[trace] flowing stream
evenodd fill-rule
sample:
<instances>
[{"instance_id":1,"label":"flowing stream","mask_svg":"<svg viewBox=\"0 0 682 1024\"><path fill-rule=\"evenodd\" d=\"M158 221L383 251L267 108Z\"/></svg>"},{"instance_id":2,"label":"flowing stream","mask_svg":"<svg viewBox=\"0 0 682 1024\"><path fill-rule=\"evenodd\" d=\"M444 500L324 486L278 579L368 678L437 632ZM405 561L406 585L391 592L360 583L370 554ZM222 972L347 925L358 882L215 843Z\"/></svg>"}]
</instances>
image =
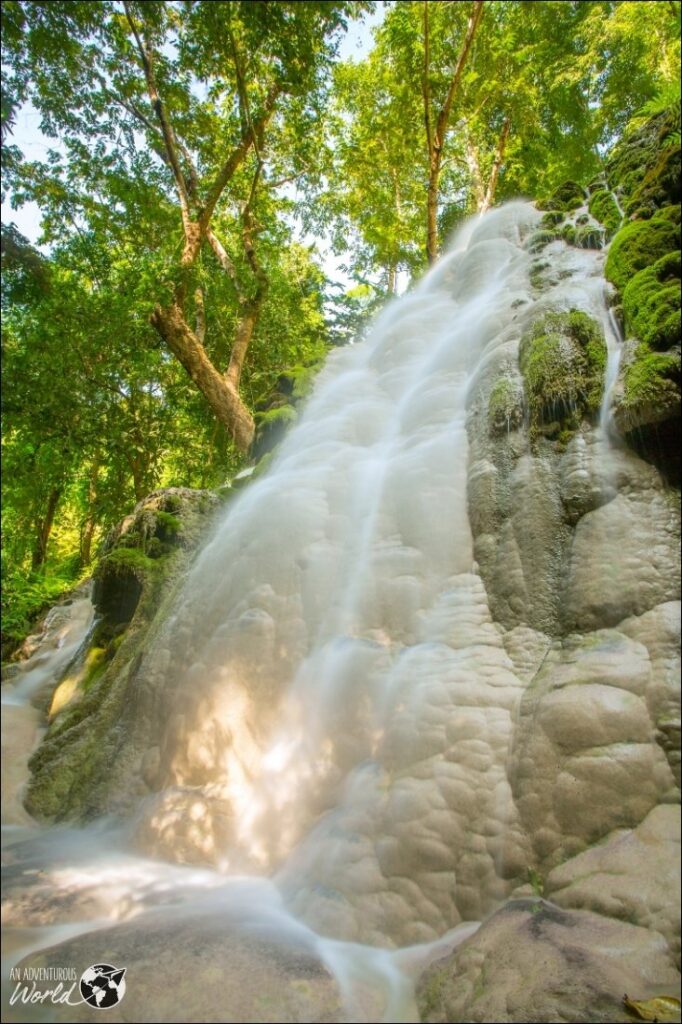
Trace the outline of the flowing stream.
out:
<instances>
[{"instance_id":1,"label":"flowing stream","mask_svg":"<svg viewBox=\"0 0 682 1024\"><path fill-rule=\"evenodd\" d=\"M619 342L601 276L604 253L553 242L541 255L549 264L547 286L534 298L526 242L542 216L528 203L512 203L465 224L440 262L410 293L387 306L365 342L333 353L300 421L281 446L269 471L235 498L214 535L194 563L154 657L156 670L167 673L164 744L155 754L158 795L146 801L131 826L36 829L15 799L19 780L13 776L8 831L9 874L32 872L51 909L31 927L15 930L9 961L72 935L170 905L239 919L241 928L278 934L314 950L340 983L348 1020L416 1021L413 980L425 963L455 947L505 898L527 862L507 779L508 752L522 687L491 615L474 556L467 498L467 413L481 375L502 349L513 351L525 327L548 309L583 309L602 323L609 351L601 423L604 445L609 446L609 397L618 372ZM93 610L87 600L72 611L70 638L2 690L10 714L31 719L23 750L35 743L38 717L29 699L61 674L87 633Z\"/></svg>"}]
</instances>

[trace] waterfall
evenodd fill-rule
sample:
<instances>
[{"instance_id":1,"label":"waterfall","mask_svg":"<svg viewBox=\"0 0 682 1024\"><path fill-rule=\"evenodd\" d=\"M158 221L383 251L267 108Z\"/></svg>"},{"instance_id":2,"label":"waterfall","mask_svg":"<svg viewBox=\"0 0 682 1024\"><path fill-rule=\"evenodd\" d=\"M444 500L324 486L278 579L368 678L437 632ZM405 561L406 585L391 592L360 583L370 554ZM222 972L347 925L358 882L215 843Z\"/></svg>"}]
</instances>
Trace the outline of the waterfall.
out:
<instances>
[{"instance_id":1,"label":"waterfall","mask_svg":"<svg viewBox=\"0 0 682 1024\"><path fill-rule=\"evenodd\" d=\"M114 891L116 911L97 905L97 923L170 903L313 949L334 974L345 999L347 1019L417 1020L411 985L417 966L451 948L508 897L534 858L509 782L510 748L527 677L506 646L476 559L470 512L471 432L481 382L507 360L515 366L519 341L532 323L549 310L582 310L603 326L608 353L600 424L608 448L609 399L617 374L620 343L601 277L603 253L552 242L544 251L543 288L531 286L533 255L528 243L542 216L531 204L517 201L464 224L442 259L409 294L387 305L364 342L332 353L301 418L281 445L269 469L230 501L143 662L138 719L157 724L161 741L138 760L152 794L143 800L131 831L103 845L96 832L77 854L67 829L40 863L56 859L76 887ZM356 1005L367 986L377 993L373 1018Z\"/></svg>"}]
</instances>

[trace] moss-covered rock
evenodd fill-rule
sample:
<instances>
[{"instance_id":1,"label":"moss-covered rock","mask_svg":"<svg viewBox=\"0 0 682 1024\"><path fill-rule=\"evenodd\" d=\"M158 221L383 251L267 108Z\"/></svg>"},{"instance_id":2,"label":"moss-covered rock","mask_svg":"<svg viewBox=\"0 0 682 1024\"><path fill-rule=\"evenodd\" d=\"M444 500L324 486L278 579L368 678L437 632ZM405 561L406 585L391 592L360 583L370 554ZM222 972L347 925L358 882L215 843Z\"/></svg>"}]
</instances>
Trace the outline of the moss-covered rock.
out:
<instances>
[{"instance_id":1,"label":"moss-covered rock","mask_svg":"<svg viewBox=\"0 0 682 1024\"><path fill-rule=\"evenodd\" d=\"M108 536L94 577L93 600L99 617L87 652L75 677L62 681L69 686L55 691L50 725L43 740L28 763L32 773L26 800L27 809L36 817L59 819L75 818L92 813L100 792L105 788L117 761L122 719L128 711L128 686L140 686L134 675L158 611L170 597L220 500L209 491L195 491L183 487L158 491L142 501Z\"/></svg>"},{"instance_id":2,"label":"moss-covered rock","mask_svg":"<svg viewBox=\"0 0 682 1024\"><path fill-rule=\"evenodd\" d=\"M647 203L653 212L662 206L680 202L679 181L679 148L669 142L675 127L673 112L664 112L649 119L635 130L627 133L614 148L606 164L606 174L610 188L618 192L627 215L631 215ZM672 166L677 159L677 170Z\"/></svg>"},{"instance_id":3,"label":"moss-covered rock","mask_svg":"<svg viewBox=\"0 0 682 1024\"><path fill-rule=\"evenodd\" d=\"M607 234L610 238L617 232L622 218L613 194L607 189L602 187L593 192L590 196L588 207L590 214L606 228Z\"/></svg>"},{"instance_id":4,"label":"moss-covered rock","mask_svg":"<svg viewBox=\"0 0 682 1024\"><path fill-rule=\"evenodd\" d=\"M552 242L556 240L557 237L561 237L554 229L542 229L533 233L528 242L528 250L531 254L539 252Z\"/></svg>"},{"instance_id":5,"label":"moss-covered rock","mask_svg":"<svg viewBox=\"0 0 682 1024\"><path fill-rule=\"evenodd\" d=\"M606 165L608 183L618 194L628 219L611 243L605 269L606 277L618 288L627 347L615 391L614 420L632 448L659 467L670 478L679 478L680 399L679 382L680 308L680 149L674 137L676 113L666 110L626 135L614 149Z\"/></svg>"},{"instance_id":6,"label":"moss-covered rock","mask_svg":"<svg viewBox=\"0 0 682 1024\"><path fill-rule=\"evenodd\" d=\"M638 272L625 287L623 294L623 312L627 331L654 350L663 351L678 343L680 338L680 319L681 297L680 266L681 253L677 251L664 256L653 264Z\"/></svg>"},{"instance_id":7,"label":"moss-covered rock","mask_svg":"<svg viewBox=\"0 0 682 1024\"><path fill-rule=\"evenodd\" d=\"M258 404L255 414L256 431L249 455L251 459L258 462L278 445L297 418L297 408L311 391L315 377L322 365L319 361L309 365L299 365L288 369L279 375L275 385L263 401Z\"/></svg>"},{"instance_id":8,"label":"moss-covered rock","mask_svg":"<svg viewBox=\"0 0 682 1024\"><path fill-rule=\"evenodd\" d=\"M621 292L636 273L650 266L667 254L680 248L680 228L667 213L659 213L649 220L629 222L619 231L611 243L605 267L605 275Z\"/></svg>"},{"instance_id":9,"label":"moss-covered rock","mask_svg":"<svg viewBox=\"0 0 682 1024\"><path fill-rule=\"evenodd\" d=\"M540 318L522 338L519 350L519 359L532 426L538 432L549 425L557 427L552 433L557 436L563 431L575 429L581 415L596 412L600 405L606 361L606 346L600 327L585 313L577 309L566 312L551 312Z\"/></svg>"},{"instance_id":10,"label":"moss-covered rock","mask_svg":"<svg viewBox=\"0 0 682 1024\"><path fill-rule=\"evenodd\" d=\"M543 210L568 212L581 206L585 200L585 193L581 185L573 181L568 180L561 185L547 198L538 203L538 207Z\"/></svg>"},{"instance_id":11,"label":"moss-covered rock","mask_svg":"<svg viewBox=\"0 0 682 1024\"><path fill-rule=\"evenodd\" d=\"M563 222L566 216L565 212L560 210L551 210L544 214L540 222L540 228L546 230L551 230Z\"/></svg>"},{"instance_id":12,"label":"moss-covered rock","mask_svg":"<svg viewBox=\"0 0 682 1024\"><path fill-rule=\"evenodd\" d=\"M625 434L646 426L664 422L677 410L679 414L680 398L680 353L652 352L647 345L641 344L637 348L624 373L624 390L616 410L616 418Z\"/></svg>"},{"instance_id":13,"label":"moss-covered rock","mask_svg":"<svg viewBox=\"0 0 682 1024\"><path fill-rule=\"evenodd\" d=\"M626 352L613 409L615 424L630 446L648 461L656 464L671 483L678 484L680 479L680 417L682 409L680 390L681 379L680 350L678 345L665 352L652 351L648 344L631 341L626 346Z\"/></svg>"},{"instance_id":14,"label":"moss-covered rock","mask_svg":"<svg viewBox=\"0 0 682 1024\"><path fill-rule=\"evenodd\" d=\"M500 376L492 387L489 397L488 412L488 421L491 434L496 435L505 434L512 430L518 429L522 425L524 416L522 383L517 376Z\"/></svg>"},{"instance_id":15,"label":"moss-covered rock","mask_svg":"<svg viewBox=\"0 0 682 1024\"><path fill-rule=\"evenodd\" d=\"M582 249L600 249L604 248L606 241L606 234L603 228L590 223L584 223L577 226L575 231L573 244Z\"/></svg>"}]
</instances>

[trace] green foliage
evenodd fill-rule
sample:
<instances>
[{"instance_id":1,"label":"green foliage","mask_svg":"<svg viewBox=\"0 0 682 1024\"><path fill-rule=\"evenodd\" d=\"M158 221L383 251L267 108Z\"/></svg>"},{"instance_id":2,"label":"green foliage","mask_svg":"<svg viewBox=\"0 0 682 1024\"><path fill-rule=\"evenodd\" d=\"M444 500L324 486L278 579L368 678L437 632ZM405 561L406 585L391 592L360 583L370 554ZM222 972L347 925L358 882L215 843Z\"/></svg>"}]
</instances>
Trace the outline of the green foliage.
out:
<instances>
[{"instance_id":1,"label":"green foliage","mask_svg":"<svg viewBox=\"0 0 682 1024\"><path fill-rule=\"evenodd\" d=\"M41 615L73 589L79 578L73 567L73 560L53 568L49 575L16 571L3 572L2 583L2 639L3 653L10 653L26 636L36 624Z\"/></svg>"},{"instance_id":2,"label":"green foliage","mask_svg":"<svg viewBox=\"0 0 682 1024\"><path fill-rule=\"evenodd\" d=\"M627 331L654 350L666 350L680 341L680 308L681 304L680 251L665 255L651 265L640 271L628 282L623 293L623 311Z\"/></svg>"},{"instance_id":3,"label":"green foliage","mask_svg":"<svg viewBox=\"0 0 682 1024\"><path fill-rule=\"evenodd\" d=\"M623 226L611 243L605 267L605 275L619 290L623 290L634 275L669 253L680 248L680 229L668 217L659 213L647 221L632 221Z\"/></svg>"}]
</instances>

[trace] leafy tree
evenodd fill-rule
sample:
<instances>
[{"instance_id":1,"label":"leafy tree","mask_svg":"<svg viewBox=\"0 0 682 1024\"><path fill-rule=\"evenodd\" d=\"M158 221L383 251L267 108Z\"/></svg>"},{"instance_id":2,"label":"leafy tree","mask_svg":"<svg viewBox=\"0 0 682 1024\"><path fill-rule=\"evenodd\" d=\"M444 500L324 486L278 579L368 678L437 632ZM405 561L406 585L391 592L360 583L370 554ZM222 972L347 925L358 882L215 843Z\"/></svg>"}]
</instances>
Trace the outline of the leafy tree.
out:
<instances>
[{"instance_id":1,"label":"leafy tree","mask_svg":"<svg viewBox=\"0 0 682 1024\"><path fill-rule=\"evenodd\" d=\"M324 93L323 73L333 55L335 34L345 26L352 4L331 2L275 3L194 0L185 4L153 0L91 3L32 0L8 4L5 32L10 103L31 100L42 115L42 130L59 138L66 156L53 152L47 165L19 165L13 179L16 200L37 199L53 232L77 229L84 219L97 232L117 223L131 234L152 233L158 241L158 263L149 276L146 300L154 329L181 364L238 447L245 451L253 435L253 419L239 392L244 361L268 293L270 278L260 251L263 237L277 226L277 184L298 174L309 160ZM233 333L226 363L215 363L206 334L211 322L203 281L213 262L227 278L234 310Z\"/></svg>"}]
</instances>

